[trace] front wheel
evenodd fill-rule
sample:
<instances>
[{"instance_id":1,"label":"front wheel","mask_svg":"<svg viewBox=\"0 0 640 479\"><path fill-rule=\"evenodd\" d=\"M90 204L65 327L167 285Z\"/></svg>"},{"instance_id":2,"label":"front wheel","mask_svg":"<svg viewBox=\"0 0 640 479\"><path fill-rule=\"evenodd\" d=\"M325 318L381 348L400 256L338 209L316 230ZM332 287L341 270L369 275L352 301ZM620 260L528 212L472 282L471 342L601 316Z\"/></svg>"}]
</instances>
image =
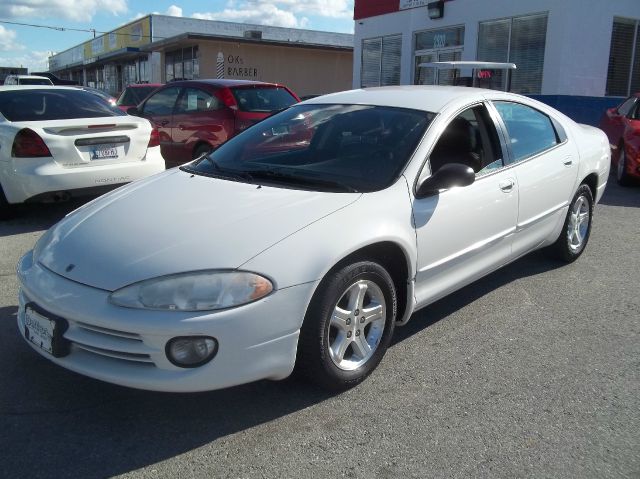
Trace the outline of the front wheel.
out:
<instances>
[{"instance_id":1,"label":"front wheel","mask_svg":"<svg viewBox=\"0 0 640 479\"><path fill-rule=\"evenodd\" d=\"M554 244L550 246L548 251L557 258L567 262L573 262L581 255L585 248L589 239L591 230L593 209L594 202L591 190L588 186L583 184L578 189L569 207L562 231L559 237Z\"/></svg>"},{"instance_id":2,"label":"front wheel","mask_svg":"<svg viewBox=\"0 0 640 479\"><path fill-rule=\"evenodd\" d=\"M395 286L389 273L377 263L363 261L349 265L329 274L321 283L309 306L300 334L296 367L307 379L329 390L342 390L356 385L365 379L381 361L391 340L395 324L397 303Z\"/></svg>"}]
</instances>

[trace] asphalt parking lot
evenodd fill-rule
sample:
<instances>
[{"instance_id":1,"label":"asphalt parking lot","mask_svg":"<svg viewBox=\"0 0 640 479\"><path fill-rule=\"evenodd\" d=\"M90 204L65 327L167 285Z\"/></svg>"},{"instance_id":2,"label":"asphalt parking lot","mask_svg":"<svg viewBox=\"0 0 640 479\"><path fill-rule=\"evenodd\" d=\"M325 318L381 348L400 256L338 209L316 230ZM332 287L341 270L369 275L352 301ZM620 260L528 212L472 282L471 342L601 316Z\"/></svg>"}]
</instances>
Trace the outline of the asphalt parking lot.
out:
<instances>
[{"instance_id":1,"label":"asphalt parking lot","mask_svg":"<svg viewBox=\"0 0 640 479\"><path fill-rule=\"evenodd\" d=\"M310 477L387 478L404 477L513 477L640 478L640 233L640 187L621 188L611 179L603 201L596 208L593 232L587 250L575 264L562 266L536 252L417 313L408 326L398 329L391 348L374 374L358 388L332 396L292 379L277 383L264 381L227 390L184 395L129 390L83 377L53 365L26 346L16 330L17 286L14 269L18 258L32 246L45 229L81 203L25 207L18 218L0 223L0 477Z\"/></svg>"}]
</instances>

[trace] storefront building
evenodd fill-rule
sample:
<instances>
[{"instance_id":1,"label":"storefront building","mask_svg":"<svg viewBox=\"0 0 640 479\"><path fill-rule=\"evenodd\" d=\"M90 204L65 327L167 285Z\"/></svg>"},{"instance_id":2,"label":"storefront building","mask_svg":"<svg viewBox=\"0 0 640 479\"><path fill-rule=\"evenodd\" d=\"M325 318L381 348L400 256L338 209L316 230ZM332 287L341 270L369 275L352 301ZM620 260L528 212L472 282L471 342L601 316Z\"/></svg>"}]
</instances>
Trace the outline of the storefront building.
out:
<instances>
[{"instance_id":1,"label":"storefront building","mask_svg":"<svg viewBox=\"0 0 640 479\"><path fill-rule=\"evenodd\" d=\"M516 63L511 81L511 91L536 97L564 111L576 119L593 123L605 106L618 103L621 98L640 90L640 0L612 0L604 2L593 0L452 0L440 1L418 0L355 0L354 16L355 24L353 87L403 84L453 84L452 71L420 67L421 64L438 61L471 60ZM497 78L498 84L506 82L505 78Z\"/></svg>"},{"instance_id":2,"label":"storefront building","mask_svg":"<svg viewBox=\"0 0 640 479\"><path fill-rule=\"evenodd\" d=\"M219 78L253 80L284 83L300 96L321 94L350 88L352 83L353 47L353 35L336 33L242 24L157 15L148 15L95 39L50 57L50 70L62 78L77 80L83 84L115 94L131 83L163 83L178 79Z\"/></svg>"}]
</instances>

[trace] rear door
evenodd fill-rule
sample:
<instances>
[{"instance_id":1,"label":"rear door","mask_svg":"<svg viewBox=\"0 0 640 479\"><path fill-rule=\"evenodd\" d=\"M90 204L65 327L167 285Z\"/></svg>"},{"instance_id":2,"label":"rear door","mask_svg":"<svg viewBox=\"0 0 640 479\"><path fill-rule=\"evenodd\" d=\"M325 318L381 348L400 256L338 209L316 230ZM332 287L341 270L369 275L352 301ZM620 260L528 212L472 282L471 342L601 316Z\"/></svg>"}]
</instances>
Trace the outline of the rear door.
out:
<instances>
[{"instance_id":1,"label":"rear door","mask_svg":"<svg viewBox=\"0 0 640 479\"><path fill-rule=\"evenodd\" d=\"M513 169L519 185L519 199L517 227L513 245L514 255L518 256L539 245L551 236L560 221L564 220L567 207L572 198L578 171L579 153L575 144L569 139L559 123L545 113L528 105L509 101L493 101L508 140L508 165Z\"/></svg>"},{"instance_id":2,"label":"rear door","mask_svg":"<svg viewBox=\"0 0 640 479\"><path fill-rule=\"evenodd\" d=\"M169 162L174 161L177 153L172 140L173 114L177 101L182 89L181 87L168 87L156 92L147 99L142 106L140 111L140 115L149 120L153 126L158 130L160 137L161 152L164 159Z\"/></svg>"},{"instance_id":3,"label":"rear door","mask_svg":"<svg viewBox=\"0 0 640 479\"><path fill-rule=\"evenodd\" d=\"M175 149L175 160L181 163L191 161L194 157L194 153L204 142L212 147L218 146L225 141L233 134L233 115L230 109L224 108L219 98L213 93L200 88L186 87L183 91L177 103L173 118L172 138Z\"/></svg>"}]
</instances>

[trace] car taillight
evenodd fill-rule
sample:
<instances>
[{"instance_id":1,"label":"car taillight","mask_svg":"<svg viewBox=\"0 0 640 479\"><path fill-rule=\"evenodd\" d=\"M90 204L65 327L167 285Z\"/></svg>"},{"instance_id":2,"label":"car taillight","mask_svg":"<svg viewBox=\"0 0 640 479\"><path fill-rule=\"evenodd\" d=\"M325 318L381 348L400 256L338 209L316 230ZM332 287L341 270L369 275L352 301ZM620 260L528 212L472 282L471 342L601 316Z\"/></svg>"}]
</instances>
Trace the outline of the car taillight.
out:
<instances>
[{"instance_id":1,"label":"car taillight","mask_svg":"<svg viewBox=\"0 0 640 479\"><path fill-rule=\"evenodd\" d=\"M160 138L159 131L155 128L153 128L151 132L150 139L148 145L148 147L152 147L159 146L160 144Z\"/></svg>"},{"instance_id":2,"label":"car taillight","mask_svg":"<svg viewBox=\"0 0 640 479\"><path fill-rule=\"evenodd\" d=\"M43 157L48 157L52 156L47 146L41 137L31 129L26 128L21 130L16 135L12 147L12 156L20 158Z\"/></svg>"},{"instance_id":3,"label":"car taillight","mask_svg":"<svg viewBox=\"0 0 640 479\"><path fill-rule=\"evenodd\" d=\"M234 110L238 110L238 106L234 96L230 89L224 88L219 91L219 96L225 106Z\"/></svg>"}]
</instances>

